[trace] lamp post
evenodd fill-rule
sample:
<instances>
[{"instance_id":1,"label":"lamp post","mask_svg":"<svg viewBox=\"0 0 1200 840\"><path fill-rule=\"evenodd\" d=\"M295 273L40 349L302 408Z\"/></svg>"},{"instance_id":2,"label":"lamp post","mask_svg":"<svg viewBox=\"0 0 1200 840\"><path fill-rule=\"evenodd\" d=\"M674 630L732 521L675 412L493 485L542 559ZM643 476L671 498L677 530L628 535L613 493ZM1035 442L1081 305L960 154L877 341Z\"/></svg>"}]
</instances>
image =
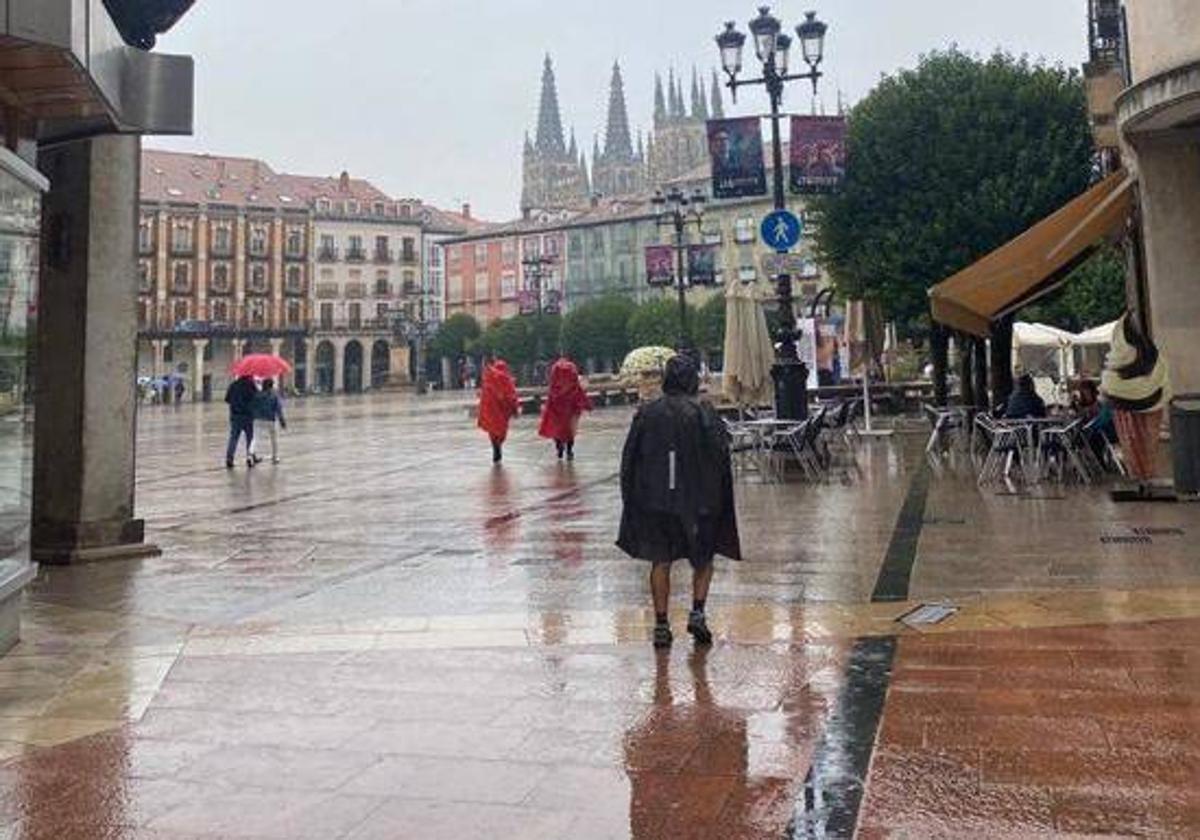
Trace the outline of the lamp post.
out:
<instances>
[{"instance_id":1,"label":"lamp post","mask_svg":"<svg viewBox=\"0 0 1200 840\"><path fill-rule=\"evenodd\" d=\"M822 74L818 68L823 59L824 42L827 26L816 18L815 12L807 12L805 19L795 30L801 47L801 56L808 68L807 72L789 73L789 54L792 38L783 32L781 22L771 15L769 7L763 6L749 25L757 59L762 63L762 74L759 78L740 79L746 35L737 30L735 22L730 21L716 38L723 68L728 78L727 85L735 102L739 87L760 85L766 88L771 108L774 204L776 210L786 210L782 146L780 131L780 112L785 85L789 81L810 80L815 94ZM783 273L777 277L777 292L782 323L776 362L772 372L776 388L776 413L781 419L800 419L807 415L807 368L799 358L796 345L797 335L791 274Z\"/></svg>"},{"instance_id":2,"label":"lamp post","mask_svg":"<svg viewBox=\"0 0 1200 840\"><path fill-rule=\"evenodd\" d=\"M534 368L541 362L544 354L543 340L544 326L544 313L547 305L544 299L545 288L544 279L553 272L551 268L558 260L552 255L537 254L523 258L521 262L527 285L526 291L530 293L533 299L534 312L530 313L523 312L523 314L534 314L536 318L535 326L536 340Z\"/></svg>"},{"instance_id":3,"label":"lamp post","mask_svg":"<svg viewBox=\"0 0 1200 840\"><path fill-rule=\"evenodd\" d=\"M705 195L698 189L689 196L674 186L665 194L660 190L655 193L651 203L659 210L655 220L659 227L668 226L674 230L676 259L675 286L678 294L679 314L679 331L676 351L687 356L692 350L687 321L686 291L690 284L687 269L686 257L687 253L686 230L689 225L695 225L699 232L703 221L702 207L707 200Z\"/></svg>"}]
</instances>

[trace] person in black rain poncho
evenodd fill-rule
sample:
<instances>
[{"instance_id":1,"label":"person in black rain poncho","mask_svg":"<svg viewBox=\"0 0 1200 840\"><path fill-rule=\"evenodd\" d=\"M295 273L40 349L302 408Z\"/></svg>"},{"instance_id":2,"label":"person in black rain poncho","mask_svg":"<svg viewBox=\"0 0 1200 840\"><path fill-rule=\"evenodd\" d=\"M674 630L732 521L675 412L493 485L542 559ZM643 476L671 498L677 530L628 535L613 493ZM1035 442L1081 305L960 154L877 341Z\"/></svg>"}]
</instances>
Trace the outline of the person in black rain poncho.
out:
<instances>
[{"instance_id":1,"label":"person in black rain poncho","mask_svg":"<svg viewBox=\"0 0 1200 840\"><path fill-rule=\"evenodd\" d=\"M741 557L734 502L729 440L724 425L711 406L698 400L698 372L690 360L680 356L667 361L662 397L641 407L635 416L624 446L621 469L623 511L617 544L626 554L652 563L650 579L656 616L654 646L664 648L673 642L668 620L671 562L687 557L693 567L693 603L686 628L698 644L709 645L713 639L705 618L705 603L713 572L713 557L716 553L739 561Z\"/></svg>"}]
</instances>

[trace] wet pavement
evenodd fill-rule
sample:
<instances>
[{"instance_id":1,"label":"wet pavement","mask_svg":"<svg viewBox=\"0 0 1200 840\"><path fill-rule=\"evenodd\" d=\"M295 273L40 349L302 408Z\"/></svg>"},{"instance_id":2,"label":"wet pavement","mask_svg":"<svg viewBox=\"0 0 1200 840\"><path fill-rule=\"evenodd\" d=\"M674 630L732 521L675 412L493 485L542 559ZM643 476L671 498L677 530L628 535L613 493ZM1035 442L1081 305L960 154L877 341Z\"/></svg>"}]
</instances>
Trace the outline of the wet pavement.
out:
<instances>
[{"instance_id":1,"label":"wet pavement","mask_svg":"<svg viewBox=\"0 0 1200 840\"><path fill-rule=\"evenodd\" d=\"M720 563L708 607L718 643L706 654L679 640L668 655L651 651L646 567L612 547L620 505L616 471L628 409L600 410L586 419L574 464L559 463L527 418L517 423L502 468L492 468L487 444L453 397L380 396L291 402L280 464L226 472L221 461L226 426L217 407L148 408L140 419L138 504L162 558L44 571L26 599L24 640L0 665L0 838L667 838L1200 836L1200 663L1195 652L1200 631L1200 508L1112 504L1097 490L1042 488L1012 496L979 490L951 466L925 462L921 434L869 443L824 485L737 485L746 563ZM917 601L951 597L962 610L950 620L917 633L894 622ZM679 568L673 621L682 630L688 574Z\"/></svg>"}]
</instances>

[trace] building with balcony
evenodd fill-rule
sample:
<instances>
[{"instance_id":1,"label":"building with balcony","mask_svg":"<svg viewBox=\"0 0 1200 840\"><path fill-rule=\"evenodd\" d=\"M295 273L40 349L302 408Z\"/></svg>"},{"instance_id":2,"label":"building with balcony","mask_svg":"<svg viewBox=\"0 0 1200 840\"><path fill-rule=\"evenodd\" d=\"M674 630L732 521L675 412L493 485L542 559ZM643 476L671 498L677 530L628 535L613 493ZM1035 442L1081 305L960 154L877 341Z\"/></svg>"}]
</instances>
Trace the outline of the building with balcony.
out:
<instances>
[{"instance_id":1,"label":"building with balcony","mask_svg":"<svg viewBox=\"0 0 1200 840\"><path fill-rule=\"evenodd\" d=\"M283 177L261 160L144 150L141 162L141 188L138 227L138 369L140 376L182 375L194 399L220 392L228 382L228 367L246 352L274 352L290 359L297 368L295 385L305 387L305 334L310 319L311 247L311 212Z\"/></svg>"},{"instance_id":2,"label":"building with balcony","mask_svg":"<svg viewBox=\"0 0 1200 840\"><path fill-rule=\"evenodd\" d=\"M309 211L312 220L313 284L311 331L306 367L313 372L309 387L321 392L356 392L410 381L411 360L408 344L393 339L393 322L398 313L418 307L423 287L423 226L429 218L428 209L415 199L395 200L369 182L343 173L336 177L283 176L291 190Z\"/></svg>"}]
</instances>

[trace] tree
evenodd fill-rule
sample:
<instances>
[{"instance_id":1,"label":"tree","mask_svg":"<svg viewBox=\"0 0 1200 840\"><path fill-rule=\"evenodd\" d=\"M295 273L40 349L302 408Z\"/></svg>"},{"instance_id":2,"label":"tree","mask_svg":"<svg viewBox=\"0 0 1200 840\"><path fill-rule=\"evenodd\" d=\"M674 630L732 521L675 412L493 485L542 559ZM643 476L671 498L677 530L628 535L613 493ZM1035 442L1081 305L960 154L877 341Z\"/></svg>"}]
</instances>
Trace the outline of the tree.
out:
<instances>
[{"instance_id":1,"label":"tree","mask_svg":"<svg viewBox=\"0 0 1200 840\"><path fill-rule=\"evenodd\" d=\"M533 364L536 360L539 331L542 338L543 357L551 357L558 352L562 320L559 315L544 315L541 319L527 316L519 316L493 322L483 333L475 345L476 349L488 355L494 355L505 360L516 370Z\"/></svg>"},{"instance_id":2,"label":"tree","mask_svg":"<svg viewBox=\"0 0 1200 840\"><path fill-rule=\"evenodd\" d=\"M1021 320L1049 324L1075 333L1116 320L1126 308L1125 283L1125 263L1121 253L1116 247L1106 246L1098 251L1071 274L1062 287L1034 304L1023 309L1019 314Z\"/></svg>"},{"instance_id":3,"label":"tree","mask_svg":"<svg viewBox=\"0 0 1200 840\"><path fill-rule=\"evenodd\" d=\"M674 347L678 340L679 328L679 311L677 301L671 298L661 298L648 301L638 306L629 319L627 329L631 347L656 346ZM689 326L694 332L695 308L689 305L688 320Z\"/></svg>"},{"instance_id":4,"label":"tree","mask_svg":"<svg viewBox=\"0 0 1200 840\"><path fill-rule=\"evenodd\" d=\"M629 320L636 308L636 304L628 298L612 295L587 302L571 311L563 320L562 340L565 352L581 363L591 359L604 363L618 364L631 348L627 330Z\"/></svg>"},{"instance_id":5,"label":"tree","mask_svg":"<svg viewBox=\"0 0 1200 840\"><path fill-rule=\"evenodd\" d=\"M475 318L465 313L457 313L448 317L441 325L438 331L430 341L428 349L432 357L455 359L465 354L470 348L471 343L481 336L481 328Z\"/></svg>"},{"instance_id":6,"label":"tree","mask_svg":"<svg viewBox=\"0 0 1200 840\"><path fill-rule=\"evenodd\" d=\"M1013 238L1085 190L1091 174L1091 143L1083 85L1077 73L999 54L984 61L953 49L923 57L917 68L886 78L850 113L847 176L841 192L813 202L819 219L815 236L818 254L845 298L877 299L906 335L922 331L927 322L927 289Z\"/></svg>"},{"instance_id":7,"label":"tree","mask_svg":"<svg viewBox=\"0 0 1200 840\"><path fill-rule=\"evenodd\" d=\"M696 310L694 332L697 348L709 358L719 357L723 354L724 346L726 315L726 302L723 294L717 292Z\"/></svg>"}]
</instances>

